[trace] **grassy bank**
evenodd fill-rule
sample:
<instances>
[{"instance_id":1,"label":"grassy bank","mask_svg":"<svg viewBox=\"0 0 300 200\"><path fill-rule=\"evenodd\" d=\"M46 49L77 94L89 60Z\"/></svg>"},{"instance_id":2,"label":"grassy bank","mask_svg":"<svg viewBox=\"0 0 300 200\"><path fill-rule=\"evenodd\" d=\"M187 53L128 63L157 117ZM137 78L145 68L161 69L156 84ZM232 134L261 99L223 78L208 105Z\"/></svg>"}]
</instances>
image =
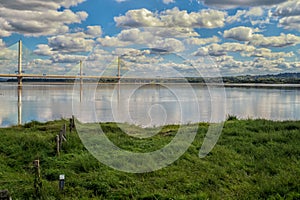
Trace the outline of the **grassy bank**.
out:
<instances>
[{"instance_id":1,"label":"grassy bank","mask_svg":"<svg viewBox=\"0 0 300 200\"><path fill-rule=\"evenodd\" d=\"M200 123L198 133L194 142L185 154L178 160L168 167L154 172L141 174L132 174L116 171L100 163L85 149L76 133L68 133L68 141L64 144L60 157L56 157L56 147L55 138L65 121L59 121L44 123L33 122L20 127L0 128L0 189L8 189L14 199L35 199L34 180L34 168L32 161L38 158L41 164L42 186L42 196L46 199L300 199L300 122L275 122L263 120L237 120L233 119L225 123L221 137L212 152L205 158L199 159L198 154L209 124ZM145 152L159 148L168 143L176 134L177 126L168 126L163 128L160 133L149 139L139 139L130 137L122 133L120 129L114 124L102 124L102 128L106 131L110 139L121 147L132 151ZM58 174L66 174L66 183L64 192L60 193L58 189ZM132 131L143 131L136 127L130 127ZM183 127L188 130L189 126Z\"/></svg>"}]
</instances>

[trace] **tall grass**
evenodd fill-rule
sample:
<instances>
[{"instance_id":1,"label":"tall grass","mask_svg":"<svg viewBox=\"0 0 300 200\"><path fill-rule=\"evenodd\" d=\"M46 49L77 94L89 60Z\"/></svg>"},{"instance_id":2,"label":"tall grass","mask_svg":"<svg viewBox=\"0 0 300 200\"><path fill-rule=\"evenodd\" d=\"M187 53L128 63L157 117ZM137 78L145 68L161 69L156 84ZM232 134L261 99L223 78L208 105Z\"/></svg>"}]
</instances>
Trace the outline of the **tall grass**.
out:
<instances>
[{"instance_id":1,"label":"tall grass","mask_svg":"<svg viewBox=\"0 0 300 200\"><path fill-rule=\"evenodd\" d=\"M55 138L63 124L68 122L63 120L45 123L34 122L18 127L4 128L0 129L0 189L8 189L12 195L14 199L34 199L34 171L32 161L40 158L43 187L42 191L44 199L300 199L300 122L276 122L265 120L238 120L233 118L225 122L222 134L217 144L210 154L203 159L197 157L209 124L204 123L198 124L198 132L194 142L183 156L171 165L158 171L142 174L132 174L116 171L100 163L87 151L76 133L68 133L68 141L64 144L60 157L56 157L56 149ZM139 152L148 152L162 147L170 142L176 134L179 126L167 126L162 128L160 133L150 138L141 139L127 135L114 123L101 124L102 129L106 132L111 141L120 147L130 151ZM65 174L66 178L65 190L61 193L58 188L58 178L59 174ZM143 133L143 128L127 125L126 129L135 133ZM188 133L190 125L182 128Z\"/></svg>"}]
</instances>

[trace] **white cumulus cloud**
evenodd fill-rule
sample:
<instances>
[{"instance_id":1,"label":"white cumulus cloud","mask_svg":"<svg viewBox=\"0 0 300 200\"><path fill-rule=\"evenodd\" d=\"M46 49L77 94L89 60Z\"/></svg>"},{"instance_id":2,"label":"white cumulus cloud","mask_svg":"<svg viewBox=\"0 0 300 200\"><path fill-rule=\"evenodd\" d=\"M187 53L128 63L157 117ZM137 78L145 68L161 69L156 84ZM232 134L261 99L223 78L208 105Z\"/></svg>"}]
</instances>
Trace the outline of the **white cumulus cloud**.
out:
<instances>
[{"instance_id":1,"label":"white cumulus cloud","mask_svg":"<svg viewBox=\"0 0 300 200\"><path fill-rule=\"evenodd\" d=\"M260 34L255 34L250 41L251 44L256 46L269 47L280 47L293 46L299 44L300 44L300 37L293 34L285 34L283 33L279 36L274 36L266 37Z\"/></svg>"},{"instance_id":2,"label":"white cumulus cloud","mask_svg":"<svg viewBox=\"0 0 300 200\"><path fill-rule=\"evenodd\" d=\"M5 43L0 37L0 49L2 49L6 47Z\"/></svg>"},{"instance_id":3,"label":"white cumulus cloud","mask_svg":"<svg viewBox=\"0 0 300 200\"><path fill-rule=\"evenodd\" d=\"M68 25L75 23L80 23L85 20L89 15L85 12L74 12L69 9L71 6L75 6L85 0L51 0L47 1L37 0L13 0L15 1L7 0L2 0L0 4L0 36L5 37L9 36L14 33L24 34L30 36L40 36L58 34L67 32L69 29ZM66 8L60 11L58 10L62 7Z\"/></svg>"},{"instance_id":4,"label":"white cumulus cloud","mask_svg":"<svg viewBox=\"0 0 300 200\"><path fill-rule=\"evenodd\" d=\"M287 29L293 29L300 30L300 1L298 0L291 0L277 6L273 15L277 17L280 17L279 24L281 26Z\"/></svg>"},{"instance_id":5,"label":"white cumulus cloud","mask_svg":"<svg viewBox=\"0 0 300 200\"><path fill-rule=\"evenodd\" d=\"M214 37L206 38L198 38L194 37L185 39L184 42L188 45L205 45L211 43L216 43L220 42L220 38L216 37L218 36L212 36Z\"/></svg>"},{"instance_id":6,"label":"white cumulus cloud","mask_svg":"<svg viewBox=\"0 0 300 200\"><path fill-rule=\"evenodd\" d=\"M166 4L175 3L175 0L163 0L163 3Z\"/></svg>"},{"instance_id":7,"label":"white cumulus cloud","mask_svg":"<svg viewBox=\"0 0 300 200\"><path fill-rule=\"evenodd\" d=\"M251 52L255 51L256 48L254 46L245 44L235 43L224 43L222 44L211 44L207 46L199 48L197 52L194 53L195 56L208 56L206 55L215 56L224 56L228 54L230 52Z\"/></svg>"},{"instance_id":8,"label":"white cumulus cloud","mask_svg":"<svg viewBox=\"0 0 300 200\"><path fill-rule=\"evenodd\" d=\"M221 0L200 0L205 3L204 4L215 7L223 8L227 8L244 7L253 7L266 6L270 6L282 3L287 1L289 0Z\"/></svg>"},{"instance_id":9,"label":"white cumulus cloud","mask_svg":"<svg viewBox=\"0 0 300 200\"><path fill-rule=\"evenodd\" d=\"M267 37L261 34L255 34L253 33L261 31L258 29L254 29L249 27L245 27L241 26L242 27L236 27L229 30L224 31L224 35L223 33L224 38L235 39L233 40L241 41L245 41L250 42L248 43L255 46L270 47L282 47L291 46L295 45L300 44L300 37L293 34L287 34L281 33L280 36L269 36Z\"/></svg>"},{"instance_id":10,"label":"white cumulus cloud","mask_svg":"<svg viewBox=\"0 0 300 200\"><path fill-rule=\"evenodd\" d=\"M157 40L155 41L149 45L152 49L153 48L164 50L168 52L181 52L185 50L185 48L184 44L180 41L176 39L172 38L165 38L167 39Z\"/></svg>"},{"instance_id":11,"label":"white cumulus cloud","mask_svg":"<svg viewBox=\"0 0 300 200\"><path fill-rule=\"evenodd\" d=\"M189 13L185 10L179 10L176 6L175 8L163 11L160 13L154 13L144 8L143 9L133 10L128 11L125 15L113 18L118 26L121 27L178 27L199 28L212 28L223 27L225 24L225 18L227 14L226 12L210 9L206 10L202 10L198 12L193 12Z\"/></svg>"},{"instance_id":12,"label":"white cumulus cloud","mask_svg":"<svg viewBox=\"0 0 300 200\"><path fill-rule=\"evenodd\" d=\"M258 29L254 30L253 28L241 26L240 27L236 27L229 30L224 31L224 35L223 33L224 38L234 39L240 41L247 41L251 40L252 36L253 36L253 32L259 31Z\"/></svg>"}]
</instances>

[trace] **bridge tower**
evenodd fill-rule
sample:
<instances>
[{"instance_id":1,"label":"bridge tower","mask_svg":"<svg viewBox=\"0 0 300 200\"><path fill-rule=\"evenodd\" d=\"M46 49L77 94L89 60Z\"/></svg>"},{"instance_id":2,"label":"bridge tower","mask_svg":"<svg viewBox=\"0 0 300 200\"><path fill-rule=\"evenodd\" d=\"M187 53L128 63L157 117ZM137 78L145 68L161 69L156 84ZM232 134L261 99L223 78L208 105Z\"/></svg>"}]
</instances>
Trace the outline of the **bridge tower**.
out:
<instances>
[{"instance_id":1,"label":"bridge tower","mask_svg":"<svg viewBox=\"0 0 300 200\"><path fill-rule=\"evenodd\" d=\"M80 60L80 102L82 102L83 92L83 62L84 61Z\"/></svg>"},{"instance_id":2,"label":"bridge tower","mask_svg":"<svg viewBox=\"0 0 300 200\"><path fill-rule=\"evenodd\" d=\"M80 79L81 85L83 81L83 76L82 78L83 74L83 62L84 61L80 60Z\"/></svg>"},{"instance_id":3,"label":"bridge tower","mask_svg":"<svg viewBox=\"0 0 300 200\"><path fill-rule=\"evenodd\" d=\"M119 82L121 78L121 59L119 55L118 58L118 73L117 75L118 77Z\"/></svg>"},{"instance_id":4,"label":"bridge tower","mask_svg":"<svg viewBox=\"0 0 300 200\"><path fill-rule=\"evenodd\" d=\"M17 71L18 75L18 86L21 87L22 87L22 40L19 41L18 56L18 73Z\"/></svg>"}]
</instances>

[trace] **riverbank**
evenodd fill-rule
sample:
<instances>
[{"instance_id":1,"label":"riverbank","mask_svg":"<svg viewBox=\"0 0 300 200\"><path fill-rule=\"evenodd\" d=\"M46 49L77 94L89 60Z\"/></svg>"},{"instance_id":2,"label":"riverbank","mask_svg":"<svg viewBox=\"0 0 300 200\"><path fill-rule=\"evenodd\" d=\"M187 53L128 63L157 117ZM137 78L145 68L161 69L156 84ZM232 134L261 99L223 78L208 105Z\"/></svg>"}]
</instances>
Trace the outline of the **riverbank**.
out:
<instances>
[{"instance_id":1,"label":"riverbank","mask_svg":"<svg viewBox=\"0 0 300 200\"><path fill-rule=\"evenodd\" d=\"M236 85L243 84L258 84L256 85L265 84L269 85L280 84L299 84L300 78L300 73L281 73L279 74L253 75L228 76L222 77L222 83L227 84L238 84ZM175 83L198 83L196 84L203 83L201 84L210 83L220 83L220 77L215 78L207 77L176 77L165 78L159 77L154 77L149 79L141 78L134 78L122 77L121 82L129 84L133 84L137 82L146 83L170 83L168 84ZM76 79L53 78L46 77L46 73L44 78L25 78L22 82L43 83L55 83L64 84L62 83L70 84L74 84L76 81ZM119 81L118 77L102 78L99 75L99 78L85 79L84 83L111 83L109 84L116 83ZM17 78L0 78L0 82L17 82Z\"/></svg>"},{"instance_id":2,"label":"riverbank","mask_svg":"<svg viewBox=\"0 0 300 200\"><path fill-rule=\"evenodd\" d=\"M199 124L198 134L188 151L176 162L165 168L154 172L142 174L132 174L116 171L100 163L86 150L78 136L75 132L67 133L67 142L63 143L60 156L56 156L56 136L63 125L69 122L63 120L44 123L33 122L20 126L0 129L0 190L8 189L14 199L35 199L34 182L35 178L33 160L40 159L42 185L41 194L45 199L269 199L300 199L300 122L276 122L264 120L235 120L234 116L232 120L226 121L222 134L216 146L208 156L202 159L198 157L199 150L208 127L206 123ZM170 142L178 130L178 126L165 126L157 136L146 139L139 139L127 136L114 124L107 123L101 125L110 139L120 147L132 151L145 152L160 148ZM63 193L58 190L58 178L60 174L65 174L65 187ZM142 131L140 127L127 127L137 131ZM184 125L184 130L190 127Z\"/></svg>"}]
</instances>

